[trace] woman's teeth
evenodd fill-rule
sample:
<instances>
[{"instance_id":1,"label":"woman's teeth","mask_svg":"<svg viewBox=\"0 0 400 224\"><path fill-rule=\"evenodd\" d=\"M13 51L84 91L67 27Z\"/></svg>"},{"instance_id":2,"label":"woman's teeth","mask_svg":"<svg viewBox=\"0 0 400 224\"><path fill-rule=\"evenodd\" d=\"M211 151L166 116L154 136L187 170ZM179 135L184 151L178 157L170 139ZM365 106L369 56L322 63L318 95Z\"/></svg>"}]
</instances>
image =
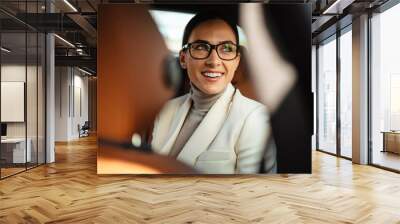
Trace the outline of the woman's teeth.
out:
<instances>
[{"instance_id":1,"label":"woman's teeth","mask_svg":"<svg viewBox=\"0 0 400 224\"><path fill-rule=\"evenodd\" d=\"M205 72L206 73L202 73L206 76L212 78L220 77L222 74L221 73L217 73Z\"/></svg>"}]
</instances>

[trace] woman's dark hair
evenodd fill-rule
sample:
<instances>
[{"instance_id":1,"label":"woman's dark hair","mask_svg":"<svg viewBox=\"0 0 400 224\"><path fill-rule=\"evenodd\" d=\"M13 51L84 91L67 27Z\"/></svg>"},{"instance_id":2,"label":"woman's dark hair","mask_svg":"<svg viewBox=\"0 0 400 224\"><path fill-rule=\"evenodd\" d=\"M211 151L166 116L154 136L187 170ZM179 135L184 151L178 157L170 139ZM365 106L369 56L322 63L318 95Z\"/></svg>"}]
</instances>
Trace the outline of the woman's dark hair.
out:
<instances>
[{"instance_id":1,"label":"woman's dark hair","mask_svg":"<svg viewBox=\"0 0 400 224\"><path fill-rule=\"evenodd\" d=\"M185 28L184 31L182 42L182 46L183 46L188 43L188 42L190 35L195 28L200 24L207 21L212 20L220 19L227 23L231 28L234 33L236 40L236 44L239 45L239 40L238 29L236 24L233 19L221 13L215 12L207 12L205 13L199 13L194 16L188 23ZM178 90L177 91L175 97L177 97L185 94L189 92L190 88L190 81L188 77L187 70L182 68L181 68L183 76L182 84Z\"/></svg>"},{"instance_id":2,"label":"woman's dark hair","mask_svg":"<svg viewBox=\"0 0 400 224\"><path fill-rule=\"evenodd\" d=\"M235 22L233 22L233 20L227 16L219 12L206 12L202 13L199 13L194 16L188 23L185 28L182 41L182 46L183 46L188 43L189 37L193 30L200 24L206 21L219 19L222 20L228 24L231 28L234 33L236 40L236 44L239 45L239 38L237 26Z\"/></svg>"}]
</instances>

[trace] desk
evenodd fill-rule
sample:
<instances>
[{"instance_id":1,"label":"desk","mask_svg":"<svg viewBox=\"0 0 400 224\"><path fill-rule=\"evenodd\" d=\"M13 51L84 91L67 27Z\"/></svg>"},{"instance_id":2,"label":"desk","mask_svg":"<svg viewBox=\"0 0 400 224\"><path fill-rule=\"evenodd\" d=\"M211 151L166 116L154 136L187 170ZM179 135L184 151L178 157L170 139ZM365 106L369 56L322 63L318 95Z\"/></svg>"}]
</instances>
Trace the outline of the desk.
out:
<instances>
[{"instance_id":1,"label":"desk","mask_svg":"<svg viewBox=\"0 0 400 224\"><path fill-rule=\"evenodd\" d=\"M1 154L2 158L6 160L6 163L20 163L31 162L31 148L32 142L30 138L27 138L27 146L26 155L25 152L25 138L8 138L4 139L1 139Z\"/></svg>"},{"instance_id":2,"label":"desk","mask_svg":"<svg viewBox=\"0 0 400 224\"><path fill-rule=\"evenodd\" d=\"M195 170L181 162L171 157L153 153L139 152L141 151L123 149L112 146L104 146L100 145L98 148L97 161L97 173L100 174L196 174Z\"/></svg>"},{"instance_id":3,"label":"desk","mask_svg":"<svg viewBox=\"0 0 400 224\"><path fill-rule=\"evenodd\" d=\"M388 131L384 132L380 132L383 133L383 152L390 152L400 154L400 131Z\"/></svg>"}]
</instances>

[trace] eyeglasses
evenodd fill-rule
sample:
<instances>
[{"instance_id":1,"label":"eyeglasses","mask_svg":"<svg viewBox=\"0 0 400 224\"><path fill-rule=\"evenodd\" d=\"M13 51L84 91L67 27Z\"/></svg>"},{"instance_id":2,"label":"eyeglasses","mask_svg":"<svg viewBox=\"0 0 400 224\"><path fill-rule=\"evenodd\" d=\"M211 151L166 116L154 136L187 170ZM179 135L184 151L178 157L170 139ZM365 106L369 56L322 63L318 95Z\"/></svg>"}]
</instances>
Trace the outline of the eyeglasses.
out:
<instances>
[{"instance_id":1,"label":"eyeglasses","mask_svg":"<svg viewBox=\"0 0 400 224\"><path fill-rule=\"evenodd\" d=\"M192 58L197 59L205 59L209 57L211 53L212 49L216 49L217 54L221 60L231 60L235 59L238 55L239 51L239 46L230 42L225 42L215 45L205 42L192 42L194 43L189 43L183 46L183 50L185 50L189 49L189 52Z\"/></svg>"}]
</instances>

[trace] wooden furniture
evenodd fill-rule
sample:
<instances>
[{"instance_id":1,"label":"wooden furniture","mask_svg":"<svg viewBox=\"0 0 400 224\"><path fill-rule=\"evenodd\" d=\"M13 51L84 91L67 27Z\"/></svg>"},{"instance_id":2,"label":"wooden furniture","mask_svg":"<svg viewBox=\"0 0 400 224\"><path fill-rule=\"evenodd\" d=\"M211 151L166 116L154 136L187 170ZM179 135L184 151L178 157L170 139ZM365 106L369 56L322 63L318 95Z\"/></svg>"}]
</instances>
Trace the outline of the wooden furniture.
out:
<instances>
[{"instance_id":1,"label":"wooden furniture","mask_svg":"<svg viewBox=\"0 0 400 224\"><path fill-rule=\"evenodd\" d=\"M381 133L383 133L383 152L390 152L398 154L400 154L400 131L386 131Z\"/></svg>"},{"instance_id":2,"label":"wooden furniture","mask_svg":"<svg viewBox=\"0 0 400 224\"><path fill-rule=\"evenodd\" d=\"M97 156L97 173L100 174L196 174L195 170L181 162L171 157L147 152L141 152L136 150L124 149L111 146L106 146L98 145L99 148Z\"/></svg>"}]
</instances>

